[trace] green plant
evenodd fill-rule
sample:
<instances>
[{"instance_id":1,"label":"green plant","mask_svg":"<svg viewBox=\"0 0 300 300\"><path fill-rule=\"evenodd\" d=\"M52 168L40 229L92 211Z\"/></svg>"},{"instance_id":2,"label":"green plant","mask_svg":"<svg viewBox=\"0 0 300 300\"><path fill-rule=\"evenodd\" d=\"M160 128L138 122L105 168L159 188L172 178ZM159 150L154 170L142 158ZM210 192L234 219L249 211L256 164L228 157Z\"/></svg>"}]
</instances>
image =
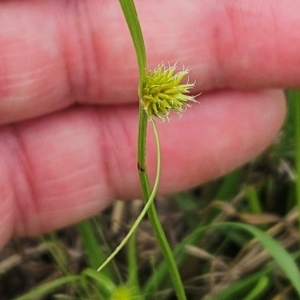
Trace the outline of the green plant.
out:
<instances>
[{"instance_id":1,"label":"green plant","mask_svg":"<svg viewBox=\"0 0 300 300\"><path fill-rule=\"evenodd\" d=\"M148 216L165 259L168 265L174 289L178 299L182 300L186 299L182 282L169 244L157 214L153 201L157 191L160 177L161 160L159 139L154 117L162 119L168 118L171 111L182 113L185 107L190 105L190 101L195 101L193 96L189 95L190 89L194 87L194 84L188 83L182 84L182 80L188 73L188 69L175 73L176 65L167 67L161 64L152 71L147 69L146 58L146 52L141 30L133 0L119 0L132 37L137 57L140 77L138 90L139 100L139 120L138 143L138 156L137 161L139 175L145 206L143 210L127 235L116 249L104 263L99 267L98 272L116 255L129 239L147 212ZM155 137L157 148L157 173L153 189L150 187L146 163L146 142L147 126L150 119Z\"/></svg>"}]
</instances>

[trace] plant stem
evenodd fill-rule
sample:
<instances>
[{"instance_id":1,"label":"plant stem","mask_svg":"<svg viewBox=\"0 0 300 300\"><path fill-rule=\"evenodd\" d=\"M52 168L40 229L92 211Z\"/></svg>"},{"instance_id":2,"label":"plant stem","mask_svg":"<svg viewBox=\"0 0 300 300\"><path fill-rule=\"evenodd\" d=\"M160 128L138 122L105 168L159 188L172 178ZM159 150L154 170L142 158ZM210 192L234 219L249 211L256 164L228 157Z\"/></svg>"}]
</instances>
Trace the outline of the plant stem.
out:
<instances>
[{"instance_id":1,"label":"plant stem","mask_svg":"<svg viewBox=\"0 0 300 300\"><path fill-rule=\"evenodd\" d=\"M155 196L157 192L160 179L161 163L160 146L158 134L156 126L154 122L155 121L152 121L153 127L156 143L157 158L156 175L154 185L152 190L141 213L139 215L131 227L129 231L126 236L125 236L121 242L111 254L103 263L98 269L98 272L102 270L116 255L125 245L133 235L134 232L143 219L147 213L154 200Z\"/></svg>"},{"instance_id":2,"label":"plant stem","mask_svg":"<svg viewBox=\"0 0 300 300\"><path fill-rule=\"evenodd\" d=\"M143 197L146 204L145 207L149 206L148 216L154 231L164 257L168 266L176 295L179 300L186 300L186 298L182 282L170 247L160 222L154 205L152 201L156 192L156 184L159 180L160 168L160 164L157 172L156 181L153 190L150 188L148 176L146 169L146 143L148 119L147 115L140 100L139 106L138 145L138 168ZM139 99L143 98L143 89L146 70L146 52L142 33L136 9L133 0L119 0L123 12L132 38L137 57L139 72L139 82L138 91ZM156 138L158 149L157 154L158 162L160 163L159 143L156 129L154 121L151 119Z\"/></svg>"},{"instance_id":3,"label":"plant stem","mask_svg":"<svg viewBox=\"0 0 300 300\"><path fill-rule=\"evenodd\" d=\"M138 17L134 2L133 0L119 0L121 7L129 29L132 39L137 57L138 64L139 70L139 80L138 93L140 98L142 97L142 93L145 74L146 68L146 53L143 36L138 18Z\"/></svg>"},{"instance_id":4,"label":"plant stem","mask_svg":"<svg viewBox=\"0 0 300 300\"><path fill-rule=\"evenodd\" d=\"M154 203L149 206L148 216L161 250L168 266L175 292L179 300L186 300L186 298L183 286L177 266L171 249L161 224L158 216L156 210ZM142 190L144 201L146 204L151 194L151 192L147 170L146 165L146 142L148 119L147 115L141 104L140 104L139 113L139 121L138 144L138 167L140 182ZM151 120L154 126L155 125L153 120Z\"/></svg>"}]
</instances>

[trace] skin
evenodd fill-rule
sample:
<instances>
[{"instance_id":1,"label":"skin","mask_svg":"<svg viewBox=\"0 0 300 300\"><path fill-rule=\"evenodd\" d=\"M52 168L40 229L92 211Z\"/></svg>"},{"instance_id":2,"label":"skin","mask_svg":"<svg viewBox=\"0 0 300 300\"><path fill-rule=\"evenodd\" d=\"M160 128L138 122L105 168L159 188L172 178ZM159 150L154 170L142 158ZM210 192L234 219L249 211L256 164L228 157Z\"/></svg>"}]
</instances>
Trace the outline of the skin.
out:
<instances>
[{"instance_id":1,"label":"skin","mask_svg":"<svg viewBox=\"0 0 300 300\"><path fill-rule=\"evenodd\" d=\"M137 104L137 63L131 40L118 1L93 0L79 1L44 0L0 1L0 72L0 248L13 236L34 235L66 226L101 211L116 199L130 199L140 195L136 164ZM299 19L300 2L295 0L286 1L262 0L201 0L179 1L166 0L162 1L135 1L145 37L149 66L153 68L162 61L172 64L178 60L178 66L184 65L192 69L189 80L198 82L194 93L203 92L196 103L180 118L174 115L170 123L159 123L163 164L160 193L171 193L197 185L222 175L254 157L271 143L283 123L286 111L283 88L299 87L300 81L300 46ZM149 172L153 179L155 163L153 137L149 132Z\"/></svg>"}]
</instances>

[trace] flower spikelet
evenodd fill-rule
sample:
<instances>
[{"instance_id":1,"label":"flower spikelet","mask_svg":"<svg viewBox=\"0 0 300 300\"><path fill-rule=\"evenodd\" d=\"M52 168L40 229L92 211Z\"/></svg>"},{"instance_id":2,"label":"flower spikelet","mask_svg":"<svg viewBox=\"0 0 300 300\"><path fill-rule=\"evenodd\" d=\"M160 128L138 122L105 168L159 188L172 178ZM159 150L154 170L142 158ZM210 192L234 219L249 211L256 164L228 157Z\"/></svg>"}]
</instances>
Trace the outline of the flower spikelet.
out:
<instances>
[{"instance_id":1,"label":"flower spikelet","mask_svg":"<svg viewBox=\"0 0 300 300\"><path fill-rule=\"evenodd\" d=\"M184 69L176 73L175 73L177 65L167 67L162 64L156 67L153 71L149 70L146 74L142 100L144 105L144 108L149 118L156 117L163 119L168 118L170 112L173 111L181 114L186 107L190 106L190 102L195 102L195 96L189 95L190 91L196 85L193 83L181 83L184 77L189 74L189 69Z\"/></svg>"},{"instance_id":2,"label":"flower spikelet","mask_svg":"<svg viewBox=\"0 0 300 300\"><path fill-rule=\"evenodd\" d=\"M135 288L133 287L128 286L124 285L120 285L122 286L117 287L112 293L110 300L125 300L140 299L140 298Z\"/></svg>"}]
</instances>

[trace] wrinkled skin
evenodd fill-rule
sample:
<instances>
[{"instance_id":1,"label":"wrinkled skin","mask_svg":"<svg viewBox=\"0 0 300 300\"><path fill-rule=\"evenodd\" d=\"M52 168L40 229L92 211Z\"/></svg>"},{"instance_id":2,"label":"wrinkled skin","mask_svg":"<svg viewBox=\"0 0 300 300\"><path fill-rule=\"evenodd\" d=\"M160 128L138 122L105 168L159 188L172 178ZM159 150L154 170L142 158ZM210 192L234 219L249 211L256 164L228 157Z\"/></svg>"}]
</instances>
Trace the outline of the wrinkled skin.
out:
<instances>
[{"instance_id":1,"label":"wrinkled skin","mask_svg":"<svg viewBox=\"0 0 300 300\"><path fill-rule=\"evenodd\" d=\"M33 235L66 226L101 211L117 198L129 199L140 195L136 164L137 106L137 63L130 36L117 0L87 0L83 1L43 0L0 1L0 232L0 248L13 236ZM283 123L286 112L283 88L300 86L300 30L299 1L247 0L234 1L224 0L182 0L146 1L138 0L136 4L145 38L150 68L163 61L191 67L190 81L197 81L196 94L203 91L198 101L179 118L175 115L170 123L159 124L162 147L163 170L160 193L171 193L194 186L220 176L251 159L271 143ZM152 135L149 133L149 171L152 177L155 172L155 155Z\"/></svg>"}]
</instances>

